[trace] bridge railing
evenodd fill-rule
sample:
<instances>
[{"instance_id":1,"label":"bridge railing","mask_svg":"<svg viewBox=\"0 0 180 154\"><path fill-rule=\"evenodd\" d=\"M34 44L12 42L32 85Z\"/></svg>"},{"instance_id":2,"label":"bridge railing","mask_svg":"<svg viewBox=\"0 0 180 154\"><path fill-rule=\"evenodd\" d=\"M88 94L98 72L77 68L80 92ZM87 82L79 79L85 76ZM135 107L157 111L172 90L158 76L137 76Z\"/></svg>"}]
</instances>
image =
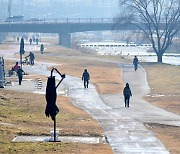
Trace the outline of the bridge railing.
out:
<instances>
[{"instance_id":1,"label":"bridge railing","mask_svg":"<svg viewBox=\"0 0 180 154\"><path fill-rule=\"evenodd\" d=\"M57 24L62 23L114 23L116 22L116 18L46 18L38 19L39 18L35 19L31 20L32 19L27 20L17 21L5 22L5 20L1 19L0 20L0 24L32 24L36 23L38 24L53 23Z\"/></svg>"}]
</instances>

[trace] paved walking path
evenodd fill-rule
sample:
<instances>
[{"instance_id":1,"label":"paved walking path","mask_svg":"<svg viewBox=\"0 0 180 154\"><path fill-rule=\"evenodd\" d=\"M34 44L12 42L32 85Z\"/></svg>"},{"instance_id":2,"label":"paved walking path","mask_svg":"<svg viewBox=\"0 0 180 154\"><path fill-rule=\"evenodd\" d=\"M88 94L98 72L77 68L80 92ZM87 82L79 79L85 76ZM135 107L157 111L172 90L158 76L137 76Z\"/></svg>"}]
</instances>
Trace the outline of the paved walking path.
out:
<instances>
[{"instance_id":1,"label":"paved walking path","mask_svg":"<svg viewBox=\"0 0 180 154\"><path fill-rule=\"evenodd\" d=\"M127 109L124 106L124 99L122 93L121 95L117 94L105 95L101 95L101 97L105 103L116 111L128 116L143 123L149 123L147 122L154 123L165 124L167 125L180 126L180 116L176 114L169 112L157 107L150 104L141 98L145 96L150 93L150 90L146 80L146 73L144 69L140 66L137 71L134 71L133 65L131 64L118 64L119 66L122 70L122 78L124 82L125 83L129 83L133 95L130 100L130 107L127 113Z\"/></svg>"},{"instance_id":2,"label":"paved walking path","mask_svg":"<svg viewBox=\"0 0 180 154\"><path fill-rule=\"evenodd\" d=\"M95 86L91 84L89 85L89 89L84 89L82 80L76 77L68 76L63 80L63 84L68 85L68 94L71 99L73 104L81 108L87 112L103 126L105 134L109 143L113 150L115 154L122 153L151 153L164 154L169 153L159 139L156 138L155 134L147 129L141 122L154 122L175 125L179 125L180 116L165 111L159 108L153 106L141 99L141 97L147 94L149 90L146 80L145 72L144 72L143 68L139 68L137 72L134 72L132 65L128 64L118 64L122 68L123 74L123 78L124 82L129 82L133 93L133 96L131 100L131 104L130 108L124 108L124 106L122 94L116 95L99 95L96 90ZM24 72L32 72L38 74L49 76L51 71L47 71L46 68L50 64L44 64L42 65L32 66L34 67L28 66L24 67ZM27 88L22 82L21 89ZM11 87L12 89L15 87Z\"/></svg>"}]
</instances>

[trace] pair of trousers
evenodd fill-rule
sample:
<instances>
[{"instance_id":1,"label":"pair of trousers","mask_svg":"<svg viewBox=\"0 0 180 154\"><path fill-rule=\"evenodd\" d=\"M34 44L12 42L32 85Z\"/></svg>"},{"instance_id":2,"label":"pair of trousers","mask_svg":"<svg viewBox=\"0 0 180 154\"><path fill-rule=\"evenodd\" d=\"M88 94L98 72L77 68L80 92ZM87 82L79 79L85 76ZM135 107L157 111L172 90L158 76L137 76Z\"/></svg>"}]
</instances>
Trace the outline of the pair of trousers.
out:
<instances>
[{"instance_id":1,"label":"pair of trousers","mask_svg":"<svg viewBox=\"0 0 180 154\"><path fill-rule=\"evenodd\" d=\"M124 98L125 103L125 107L129 107L129 103L130 97L129 95L125 95Z\"/></svg>"},{"instance_id":2,"label":"pair of trousers","mask_svg":"<svg viewBox=\"0 0 180 154\"><path fill-rule=\"evenodd\" d=\"M134 68L136 72L138 65L138 64L134 64Z\"/></svg>"},{"instance_id":3,"label":"pair of trousers","mask_svg":"<svg viewBox=\"0 0 180 154\"><path fill-rule=\"evenodd\" d=\"M22 76L18 76L19 81L19 85L21 85L22 80Z\"/></svg>"},{"instance_id":4,"label":"pair of trousers","mask_svg":"<svg viewBox=\"0 0 180 154\"><path fill-rule=\"evenodd\" d=\"M34 65L34 60L32 59L30 59L30 64L33 65Z\"/></svg>"},{"instance_id":5,"label":"pair of trousers","mask_svg":"<svg viewBox=\"0 0 180 154\"><path fill-rule=\"evenodd\" d=\"M89 81L88 80L84 80L84 88L88 88Z\"/></svg>"}]
</instances>

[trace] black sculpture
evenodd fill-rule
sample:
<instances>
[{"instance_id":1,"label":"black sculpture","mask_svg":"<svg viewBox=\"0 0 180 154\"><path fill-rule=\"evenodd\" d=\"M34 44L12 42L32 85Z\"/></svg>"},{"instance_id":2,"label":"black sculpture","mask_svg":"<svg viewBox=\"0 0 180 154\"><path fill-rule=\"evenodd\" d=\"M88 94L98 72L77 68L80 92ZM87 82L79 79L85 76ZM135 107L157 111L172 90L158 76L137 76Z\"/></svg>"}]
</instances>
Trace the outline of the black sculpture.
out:
<instances>
[{"instance_id":1,"label":"black sculpture","mask_svg":"<svg viewBox=\"0 0 180 154\"><path fill-rule=\"evenodd\" d=\"M54 122L54 141L56 141L56 115L58 114L59 110L56 104L57 93L56 92L57 87L58 87L65 77L65 74L61 74L56 68L53 68L51 71L51 76L49 77L48 78L46 90L46 99L47 103L45 111L46 117L52 116L51 117L51 118ZM61 77L61 79L57 85L56 87L55 76L53 76L53 71L56 70L57 72Z\"/></svg>"},{"instance_id":2,"label":"black sculpture","mask_svg":"<svg viewBox=\"0 0 180 154\"><path fill-rule=\"evenodd\" d=\"M22 36L20 43L20 52L19 50L20 55L20 59L21 69L22 67L22 56L25 52L24 47L24 40Z\"/></svg>"}]
</instances>

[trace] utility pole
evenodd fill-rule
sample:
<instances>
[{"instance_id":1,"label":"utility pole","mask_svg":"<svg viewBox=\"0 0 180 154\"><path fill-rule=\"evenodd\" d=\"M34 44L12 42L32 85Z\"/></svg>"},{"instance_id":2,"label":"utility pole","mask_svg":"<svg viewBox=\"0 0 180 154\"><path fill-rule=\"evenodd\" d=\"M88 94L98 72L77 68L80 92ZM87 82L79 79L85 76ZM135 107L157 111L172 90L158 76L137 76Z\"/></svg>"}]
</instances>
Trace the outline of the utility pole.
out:
<instances>
[{"instance_id":1,"label":"utility pole","mask_svg":"<svg viewBox=\"0 0 180 154\"><path fill-rule=\"evenodd\" d=\"M11 10L12 0L9 0L8 3L8 15L10 18L11 14Z\"/></svg>"},{"instance_id":2,"label":"utility pole","mask_svg":"<svg viewBox=\"0 0 180 154\"><path fill-rule=\"evenodd\" d=\"M1 12L1 16L0 16L2 20L3 18L3 0L1 0L1 8L0 6Z\"/></svg>"},{"instance_id":3,"label":"utility pole","mask_svg":"<svg viewBox=\"0 0 180 154\"><path fill-rule=\"evenodd\" d=\"M24 0L22 0L22 16L24 16Z\"/></svg>"},{"instance_id":4,"label":"utility pole","mask_svg":"<svg viewBox=\"0 0 180 154\"><path fill-rule=\"evenodd\" d=\"M38 11L37 4L37 0L35 0L35 13L36 19L38 16Z\"/></svg>"}]
</instances>

